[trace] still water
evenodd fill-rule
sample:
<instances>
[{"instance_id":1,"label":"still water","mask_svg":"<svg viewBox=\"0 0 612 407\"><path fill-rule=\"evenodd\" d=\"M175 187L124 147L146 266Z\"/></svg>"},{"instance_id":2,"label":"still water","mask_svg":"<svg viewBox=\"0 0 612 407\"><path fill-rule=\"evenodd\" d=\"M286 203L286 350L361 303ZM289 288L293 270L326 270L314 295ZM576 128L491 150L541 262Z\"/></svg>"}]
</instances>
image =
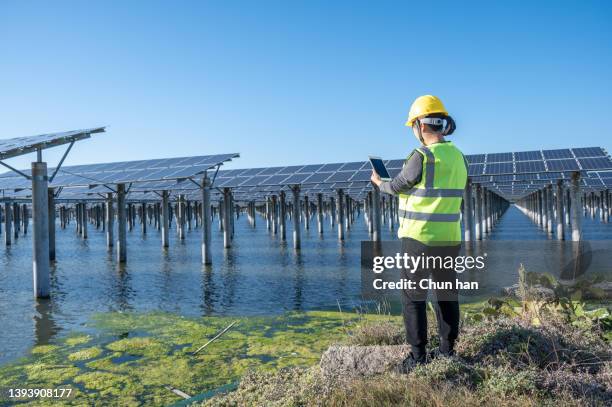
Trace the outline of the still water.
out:
<instances>
[{"instance_id":1,"label":"still water","mask_svg":"<svg viewBox=\"0 0 612 407\"><path fill-rule=\"evenodd\" d=\"M311 230L302 230L302 250L296 253L292 247L290 221L287 230L288 241L284 243L267 231L264 220L258 216L256 229L250 226L244 215L235 221L235 235L232 248L227 250L222 247L222 235L214 223L213 229L213 266L202 266L200 252L201 230L187 231L184 242L177 239L175 229L171 230L170 248L165 251L161 249L160 233L149 226L145 237L138 227L128 233L128 264L121 266L116 265L114 252L106 249L104 233L89 225L89 238L83 241L75 233L74 222L64 230L57 228L57 260L52 269L52 299L44 301L35 301L32 296L31 236L21 236L9 248L0 245L0 365L24 355L31 346L47 343L57 336L76 330L86 330L85 323L91 314L109 311L162 311L188 316L232 315L270 315L292 310L307 310L331 308L348 310L362 305L360 265L360 241L369 239L362 217L358 218L341 243L337 239L336 230L325 220L323 238L317 233L316 222L311 222ZM511 207L499 222L491 236L490 240L546 240L547 236L516 208ZM584 219L584 239L612 239L612 225ZM396 234L383 225L383 240L394 240Z\"/></svg>"}]
</instances>

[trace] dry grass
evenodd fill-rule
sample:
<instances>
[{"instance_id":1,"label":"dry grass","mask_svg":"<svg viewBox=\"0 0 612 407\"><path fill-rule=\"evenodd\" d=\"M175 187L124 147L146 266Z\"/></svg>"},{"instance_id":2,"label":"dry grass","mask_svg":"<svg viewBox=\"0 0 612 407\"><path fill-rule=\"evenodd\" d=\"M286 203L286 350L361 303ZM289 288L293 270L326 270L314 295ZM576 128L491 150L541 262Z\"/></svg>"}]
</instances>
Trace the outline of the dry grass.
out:
<instances>
[{"instance_id":1,"label":"dry grass","mask_svg":"<svg viewBox=\"0 0 612 407\"><path fill-rule=\"evenodd\" d=\"M237 391L211 399L204 405L215 406L359 406L402 406L449 407L490 406L500 407L529 406L612 406L612 348L596 333L554 321L539 327L530 326L521 319L498 319L464 326L457 347L457 357L437 359L428 364L417 368L407 375L389 373L370 378L331 382L322 379L318 367L286 369L276 373L262 374L253 371L243 379ZM385 345L402 343L404 335L402 327L390 322L362 323L349 334L347 341L355 345Z\"/></svg>"}]
</instances>

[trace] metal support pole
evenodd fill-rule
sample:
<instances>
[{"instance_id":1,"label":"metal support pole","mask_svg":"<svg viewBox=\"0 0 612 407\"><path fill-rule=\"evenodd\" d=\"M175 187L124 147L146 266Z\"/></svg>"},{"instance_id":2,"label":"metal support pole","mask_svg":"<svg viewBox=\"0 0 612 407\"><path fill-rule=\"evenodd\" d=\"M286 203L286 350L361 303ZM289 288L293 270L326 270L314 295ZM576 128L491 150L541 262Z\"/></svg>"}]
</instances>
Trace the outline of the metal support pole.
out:
<instances>
[{"instance_id":1,"label":"metal support pole","mask_svg":"<svg viewBox=\"0 0 612 407\"><path fill-rule=\"evenodd\" d=\"M48 298L50 294L50 273L49 246L49 217L47 165L43 162L33 162L31 167L32 189L33 247L33 282L34 294L36 298Z\"/></svg>"},{"instance_id":2,"label":"metal support pole","mask_svg":"<svg viewBox=\"0 0 612 407\"><path fill-rule=\"evenodd\" d=\"M223 228L224 244L224 248L231 248L231 207L230 196L231 192L229 188L224 188L223 193Z\"/></svg>"},{"instance_id":3,"label":"metal support pole","mask_svg":"<svg viewBox=\"0 0 612 407\"><path fill-rule=\"evenodd\" d=\"M147 232L147 207L146 203L142 203L141 206L141 223L142 233L144 236Z\"/></svg>"},{"instance_id":4,"label":"metal support pole","mask_svg":"<svg viewBox=\"0 0 612 407\"><path fill-rule=\"evenodd\" d=\"M609 222L609 190L605 190L601 191L602 208L603 214L603 220L604 224Z\"/></svg>"},{"instance_id":5,"label":"metal support pole","mask_svg":"<svg viewBox=\"0 0 612 407\"><path fill-rule=\"evenodd\" d=\"M4 227L5 233L5 243L6 247L11 245L11 240L12 230L11 221L12 223L11 217L12 213L11 212L11 205L9 202L5 202L4 205L4 219L5 229Z\"/></svg>"},{"instance_id":6,"label":"metal support pole","mask_svg":"<svg viewBox=\"0 0 612 407\"><path fill-rule=\"evenodd\" d=\"M556 232L558 240L564 240L564 204L563 206L564 196L563 183L562 179L557 181L556 190Z\"/></svg>"},{"instance_id":7,"label":"metal support pole","mask_svg":"<svg viewBox=\"0 0 612 407\"><path fill-rule=\"evenodd\" d=\"M55 210L55 192L54 188L48 188L48 212L49 224L48 228L49 232L49 260L53 262L56 258L56 252L55 225L56 221ZM27 220L27 211L24 211L26 218Z\"/></svg>"},{"instance_id":8,"label":"metal support pole","mask_svg":"<svg viewBox=\"0 0 612 407\"><path fill-rule=\"evenodd\" d=\"M323 234L323 198L322 193L317 193L317 218L318 230L319 234Z\"/></svg>"},{"instance_id":9,"label":"metal support pole","mask_svg":"<svg viewBox=\"0 0 612 407\"><path fill-rule=\"evenodd\" d=\"M86 203L82 203L81 206L82 207L81 214L82 217L81 222L81 235L83 239L87 239L88 237L88 227L87 222L88 224L87 213L87 207Z\"/></svg>"},{"instance_id":10,"label":"metal support pole","mask_svg":"<svg viewBox=\"0 0 612 407\"><path fill-rule=\"evenodd\" d=\"M162 191L161 216L161 232L162 248L169 248L169 221L170 217L169 208L169 195L168 191Z\"/></svg>"},{"instance_id":11,"label":"metal support pole","mask_svg":"<svg viewBox=\"0 0 612 407\"><path fill-rule=\"evenodd\" d=\"M553 234L553 202L552 185L549 185L545 187L546 192L546 196L547 208L546 207L547 215L547 220L546 229L549 234Z\"/></svg>"},{"instance_id":12,"label":"metal support pole","mask_svg":"<svg viewBox=\"0 0 612 407\"><path fill-rule=\"evenodd\" d=\"M284 191L281 191L279 195L279 211L280 235L281 241L286 241L286 195Z\"/></svg>"},{"instance_id":13,"label":"metal support pole","mask_svg":"<svg viewBox=\"0 0 612 407\"><path fill-rule=\"evenodd\" d=\"M113 234L114 230L114 224L113 201L113 194L110 192L106 194L105 211L106 235L106 241L108 249L114 245L114 238Z\"/></svg>"},{"instance_id":14,"label":"metal support pole","mask_svg":"<svg viewBox=\"0 0 612 407\"><path fill-rule=\"evenodd\" d=\"M127 261L127 227L126 222L127 220L125 196L126 193L125 184L117 184L117 211L118 225L117 256L117 260L119 263L123 263Z\"/></svg>"},{"instance_id":15,"label":"metal support pole","mask_svg":"<svg viewBox=\"0 0 612 407\"><path fill-rule=\"evenodd\" d=\"M474 199L474 215L475 237L476 240L482 240L483 231L482 230L482 215L481 204L482 188L478 183L476 186L476 193Z\"/></svg>"},{"instance_id":16,"label":"metal support pole","mask_svg":"<svg viewBox=\"0 0 612 407\"><path fill-rule=\"evenodd\" d=\"M293 245L295 250L300 249L301 245L301 228L299 215L300 207L300 185L296 185L292 188L293 196ZM308 211L305 207L305 218L309 217L308 216ZM305 199L305 204L307 207L308 201L307 196Z\"/></svg>"},{"instance_id":17,"label":"metal support pole","mask_svg":"<svg viewBox=\"0 0 612 407\"><path fill-rule=\"evenodd\" d=\"M381 219L380 196L380 192L377 186L373 185L372 190L372 211L373 217L372 221L373 225L373 241L377 242L382 240L381 231Z\"/></svg>"},{"instance_id":18,"label":"metal support pole","mask_svg":"<svg viewBox=\"0 0 612 407\"><path fill-rule=\"evenodd\" d=\"M572 241L581 241L581 223L582 209L580 185L580 174L581 173L577 172L572 173L570 195L571 222L572 234Z\"/></svg>"},{"instance_id":19,"label":"metal support pole","mask_svg":"<svg viewBox=\"0 0 612 407\"><path fill-rule=\"evenodd\" d=\"M277 197L276 195L272 195L271 200L271 212L272 232L275 236L276 235L278 231L278 212Z\"/></svg>"},{"instance_id":20,"label":"metal support pole","mask_svg":"<svg viewBox=\"0 0 612 407\"><path fill-rule=\"evenodd\" d=\"M467 242L472 240L472 228L473 224L472 211L472 185L470 180L468 180L466 187L464 191L463 202L463 214L464 236L464 240Z\"/></svg>"},{"instance_id":21,"label":"metal support pole","mask_svg":"<svg viewBox=\"0 0 612 407\"><path fill-rule=\"evenodd\" d=\"M344 214L344 209L343 205L344 199L344 193L342 189L337 189L337 210L338 240L344 240L344 221L345 223Z\"/></svg>"},{"instance_id":22,"label":"metal support pole","mask_svg":"<svg viewBox=\"0 0 612 407\"><path fill-rule=\"evenodd\" d=\"M305 230L309 230L310 222L310 204L309 200L308 195L304 195L304 220Z\"/></svg>"},{"instance_id":23,"label":"metal support pole","mask_svg":"<svg viewBox=\"0 0 612 407\"><path fill-rule=\"evenodd\" d=\"M202 225L202 264L212 264L211 247L211 228L212 226L210 198L210 192L211 182L205 172L202 182L202 203L201 207Z\"/></svg>"}]
</instances>

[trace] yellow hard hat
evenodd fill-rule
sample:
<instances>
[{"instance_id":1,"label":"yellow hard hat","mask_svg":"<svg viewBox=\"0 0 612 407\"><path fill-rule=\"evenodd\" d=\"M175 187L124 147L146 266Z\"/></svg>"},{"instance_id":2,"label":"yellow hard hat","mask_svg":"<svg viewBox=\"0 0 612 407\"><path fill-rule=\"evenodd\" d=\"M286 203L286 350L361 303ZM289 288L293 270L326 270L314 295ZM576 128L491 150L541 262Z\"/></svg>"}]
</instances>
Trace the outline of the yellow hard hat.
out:
<instances>
[{"instance_id":1,"label":"yellow hard hat","mask_svg":"<svg viewBox=\"0 0 612 407\"><path fill-rule=\"evenodd\" d=\"M440 113L448 115L448 113L442 102L438 97L431 95L424 95L419 97L415 100L411 106L408 119L405 126L412 127L415 120L435 113Z\"/></svg>"}]
</instances>

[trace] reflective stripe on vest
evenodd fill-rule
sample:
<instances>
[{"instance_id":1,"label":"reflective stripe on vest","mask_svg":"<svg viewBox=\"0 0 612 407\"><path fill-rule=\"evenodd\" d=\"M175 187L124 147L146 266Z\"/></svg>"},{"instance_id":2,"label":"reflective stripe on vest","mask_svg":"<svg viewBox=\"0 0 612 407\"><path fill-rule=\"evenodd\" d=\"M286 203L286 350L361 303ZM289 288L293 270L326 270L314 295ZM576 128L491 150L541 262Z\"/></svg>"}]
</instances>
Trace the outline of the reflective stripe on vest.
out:
<instances>
[{"instance_id":1,"label":"reflective stripe on vest","mask_svg":"<svg viewBox=\"0 0 612 407\"><path fill-rule=\"evenodd\" d=\"M460 220L460 214L448 214L428 213L416 212L401 210L400 208L399 212L399 216L408 219L418 220L422 221L443 222L456 222Z\"/></svg>"},{"instance_id":2,"label":"reflective stripe on vest","mask_svg":"<svg viewBox=\"0 0 612 407\"><path fill-rule=\"evenodd\" d=\"M461 234L460 224L461 216L461 203L467 178L467 171L464 158L460 151L450 141L416 149L416 153L423 155L423 175L421 180L408 191L400 193L398 213L400 220L399 237L413 238L425 244L447 244L451 242L461 242Z\"/></svg>"}]
</instances>

